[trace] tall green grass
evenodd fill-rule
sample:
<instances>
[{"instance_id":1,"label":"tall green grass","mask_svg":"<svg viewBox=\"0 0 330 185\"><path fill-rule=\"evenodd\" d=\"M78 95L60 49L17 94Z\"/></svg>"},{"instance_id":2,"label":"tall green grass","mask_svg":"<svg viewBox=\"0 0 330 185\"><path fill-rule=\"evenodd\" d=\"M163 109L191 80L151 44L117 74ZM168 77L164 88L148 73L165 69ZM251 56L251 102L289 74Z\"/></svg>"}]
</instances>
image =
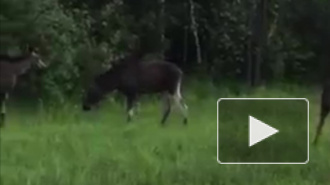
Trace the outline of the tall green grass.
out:
<instances>
[{"instance_id":1,"label":"tall green grass","mask_svg":"<svg viewBox=\"0 0 330 185\"><path fill-rule=\"evenodd\" d=\"M105 101L100 109L87 113L82 112L80 104L70 103L55 107L39 104L33 107L24 107L14 103L9 107L7 127L1 130L1 181L3 185L234 185L239 184L268 185L315 185L326 184L330 182L330 152L329 121L327 121L319 146L310 148L310 162L306 165L221 165L217 163L216 156L217 147L216 142L216 100L221 97L305 97L310 100L311 112L310 123L311 137L314 136L315 124L318 120L319 108L319 92L306 88L290 86L283 86L263 87L252 91L236 88L233 93L232 87L226 87L216 88L209 84L200 85L191 83L184 91L185 98L189 108L189 122L187 126L183 126L181 117L177 111L173 111L165 127L159 124L161 116L160 102L146 98L141 102L139 111L132 123L127 124L124 109L122 102ZM228 121L228 128L232 124Z\"/></svg>"}]
</instances>

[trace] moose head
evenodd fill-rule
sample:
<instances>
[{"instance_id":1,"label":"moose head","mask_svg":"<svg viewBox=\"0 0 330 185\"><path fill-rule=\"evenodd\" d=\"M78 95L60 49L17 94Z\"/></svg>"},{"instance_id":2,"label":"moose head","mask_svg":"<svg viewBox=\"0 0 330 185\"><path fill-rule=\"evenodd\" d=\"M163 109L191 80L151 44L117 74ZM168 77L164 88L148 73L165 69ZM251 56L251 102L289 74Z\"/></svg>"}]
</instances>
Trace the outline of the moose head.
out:
<instances>
[{"instance_id":1,"label":"moose head","mask_svg":"<svg viewBox=\"0 0 330 185\"><path fill-rule=\"evenodd\" d=\"M86 92L83 102L83 109L84 111L88 111L92 109L92 107L94 107L98 105L100 101L104 98L106 94L111 92L115 90L118 86L119 80L120 82L121 72L121 68L114 65L111 69L104 73L96 77L93 82L89 87Z\"/></svg>"},{"instance_id":2,"label":"moose head","mask_svg":"<svg viewBox=\"0 0 330 185\"><path fill-rule=\"evenodd\" d=\"M46 68L46 67L45 63L44 63L39 55L39 49L35 47L29 46L28 48L28 52L30 56L31 57L32 57L34 63L40 68Z\"/></svg>"}]
</instances>

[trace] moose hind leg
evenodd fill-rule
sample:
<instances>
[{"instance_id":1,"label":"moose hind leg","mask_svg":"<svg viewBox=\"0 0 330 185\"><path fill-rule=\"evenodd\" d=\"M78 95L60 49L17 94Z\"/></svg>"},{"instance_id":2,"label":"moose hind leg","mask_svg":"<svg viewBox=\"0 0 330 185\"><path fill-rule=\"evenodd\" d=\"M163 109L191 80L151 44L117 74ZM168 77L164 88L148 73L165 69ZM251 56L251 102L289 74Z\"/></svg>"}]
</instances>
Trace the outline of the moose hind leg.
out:
<instances>
[{"instance_id":1,"label":"moose hind leg","mask_svg":"<svg viewBox=\"0 0 330 185\"><path fill-rule=\"evenodd\" d=\"M181 112L183 116L184 117L183 122L185 125L188 123L188 107L184 102L182 98L179 98L175 97L175 101Z\"/></svg>"},{"instance_id":2,"label":"moose hind leg","mask_svg":"<svg viewBox=\"0 0 330 185\"><path fill-rule=\"evenodd\" d=\"M188 107L184 102L182 98L180 89L181 85L181 80L179 80L176 91L176 93L175 93L173 98L174 98L175 103L179 109L182 114L184 118L183 123L186 124L188 123Z\"/></svg>"},{"instance_id":3,"label":"moose hind leg","mask_svg":"<svg viewBox=\"0 0 330 185\"><path fill-rule=\"evenodd\" d=\"M166 121L171 111L171 100L169 94L164 94L163 97L164 101L163 99L163 117L161 121L161 124L164 124Z\"/></svg>"},{"instance_id":4,"label":"moose hind leg","mask_svg":"<svg viewBox=\"0 0 330 185\"><path fill-rule=\"evenodd\" d=\"M314 140L314 144L318 144L317 143L322 131L322 127L324 126L326 116L327 116L330 110L329 108L323 107L322 107L320 119L320 121L317 127L316 135Z\"/></svg>"},{"instance_id":5,"label":"moose hind leg","mask_svg":"<svg viewBox=\"0 0 330 185\"><path fill-rule=\"evenodd\" d=\"M131 122L132 118L134 115L134 105L136 102L136 97L131 95L129 96L127 96L127 110L126 108L127 112L127 122Z\"/></svg>"}]
</instances>

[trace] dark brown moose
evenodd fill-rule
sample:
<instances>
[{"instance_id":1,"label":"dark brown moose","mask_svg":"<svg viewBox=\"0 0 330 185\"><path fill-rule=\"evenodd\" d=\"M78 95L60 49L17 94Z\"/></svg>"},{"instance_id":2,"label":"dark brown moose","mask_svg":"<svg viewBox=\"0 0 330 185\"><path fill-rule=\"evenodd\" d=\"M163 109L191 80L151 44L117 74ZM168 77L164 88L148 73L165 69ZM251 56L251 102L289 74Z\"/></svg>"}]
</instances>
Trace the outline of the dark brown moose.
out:
<instances>
[{"instance_id":1,"label":"dark brown moose","mask_svg":"<svg viewBox=\"0 0 330 185\"><path fill-rule=\"evenodd\" d=\"M42 61L37 53L35 48L30 47L27 54L19 56L14 57L7 55L0 55L0 104L1 108L0 119L0 127L4 125L5 124L6 106L5 104L10 92L14 89L15 85L16 85L18 76L19 76L27 72L33 64L35 64L39 67L45 67L45 65Z\"/></svg>"},{"instance_id":2,"label":"dark brown moose","mask_svg":"<svg viewBox=\"0 0 330 185\"><path fill-rule=\"evenodd\" d=\"M159 93L163 94L164 100L164 109L161 123L164 124L171 110L171 105L173 101L178 107L184 118L182 123L187 124L187 120L188 108L183 101L180 91L183 73L177 66L170 62L159 60L147 60L149 61L133 58L135 59L130 58L114 65L113 67L104 73L96 77L87 91L83 101L83 110L88 111L102 100L106 94L116 90L125 96L127 101L127 122L130 122L134 113L133 109L135 108L139 96L145 94Z\"/></svg>"}]
</instances>

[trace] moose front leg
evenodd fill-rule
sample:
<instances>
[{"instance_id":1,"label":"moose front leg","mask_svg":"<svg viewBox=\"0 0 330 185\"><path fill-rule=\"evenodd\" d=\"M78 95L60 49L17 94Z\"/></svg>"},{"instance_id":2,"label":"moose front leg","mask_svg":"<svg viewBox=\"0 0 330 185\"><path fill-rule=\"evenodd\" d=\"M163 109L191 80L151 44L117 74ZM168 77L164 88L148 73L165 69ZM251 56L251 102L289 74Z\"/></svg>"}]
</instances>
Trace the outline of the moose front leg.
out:
<instances>
[{"instance_id":1,"label":"moose front leg","mask_svg":"<svg viewBox=\"0 0 330 185\"><path fill-rule=\"evenodd\" d=\"M126 104L127 108L126 110L127 112L127 122L131 122L132 118L134 114L134 106L136 102L137 96L135 95L126 95L127 105Z\"/></svg>"},{"instance_id":2,"label":"moose front leg","mask_svg":"<svg viewBox=\"0 0 330 185\"><path fill-rule=\"evenodd\" d=\"M171 111L171 98L169 94L165 93L163 96L163 118L162 116L161 124L164 125Z\"/></svg>"},{"instance_id":3,"label":"moose front leg","mask_svg":"<svg viewBox=\"0 0 330 185\"><path fill-rule=\"evenodd\" d=\"M6 106L5 102L7 98L7 94L5 93L0 93L0 106L1 110L0 115L0 127L3 127L5 124L6 108Z\"/></svg>"},{"instance_id":4,"label":"moose front leg","mask_svg":"<svg viewBox=\"0 0 330 185\"><path fill-rule=\"evenodd\" d=\"M330 108L326 107L322 107L321 110L320 121L317 127L317 129L315 137L313 143L315 146L318 142L318 140L320 136L322 131L322 127L324 126L326 116L329 114L330 110Z\"/></svg>"}]
</instances>

